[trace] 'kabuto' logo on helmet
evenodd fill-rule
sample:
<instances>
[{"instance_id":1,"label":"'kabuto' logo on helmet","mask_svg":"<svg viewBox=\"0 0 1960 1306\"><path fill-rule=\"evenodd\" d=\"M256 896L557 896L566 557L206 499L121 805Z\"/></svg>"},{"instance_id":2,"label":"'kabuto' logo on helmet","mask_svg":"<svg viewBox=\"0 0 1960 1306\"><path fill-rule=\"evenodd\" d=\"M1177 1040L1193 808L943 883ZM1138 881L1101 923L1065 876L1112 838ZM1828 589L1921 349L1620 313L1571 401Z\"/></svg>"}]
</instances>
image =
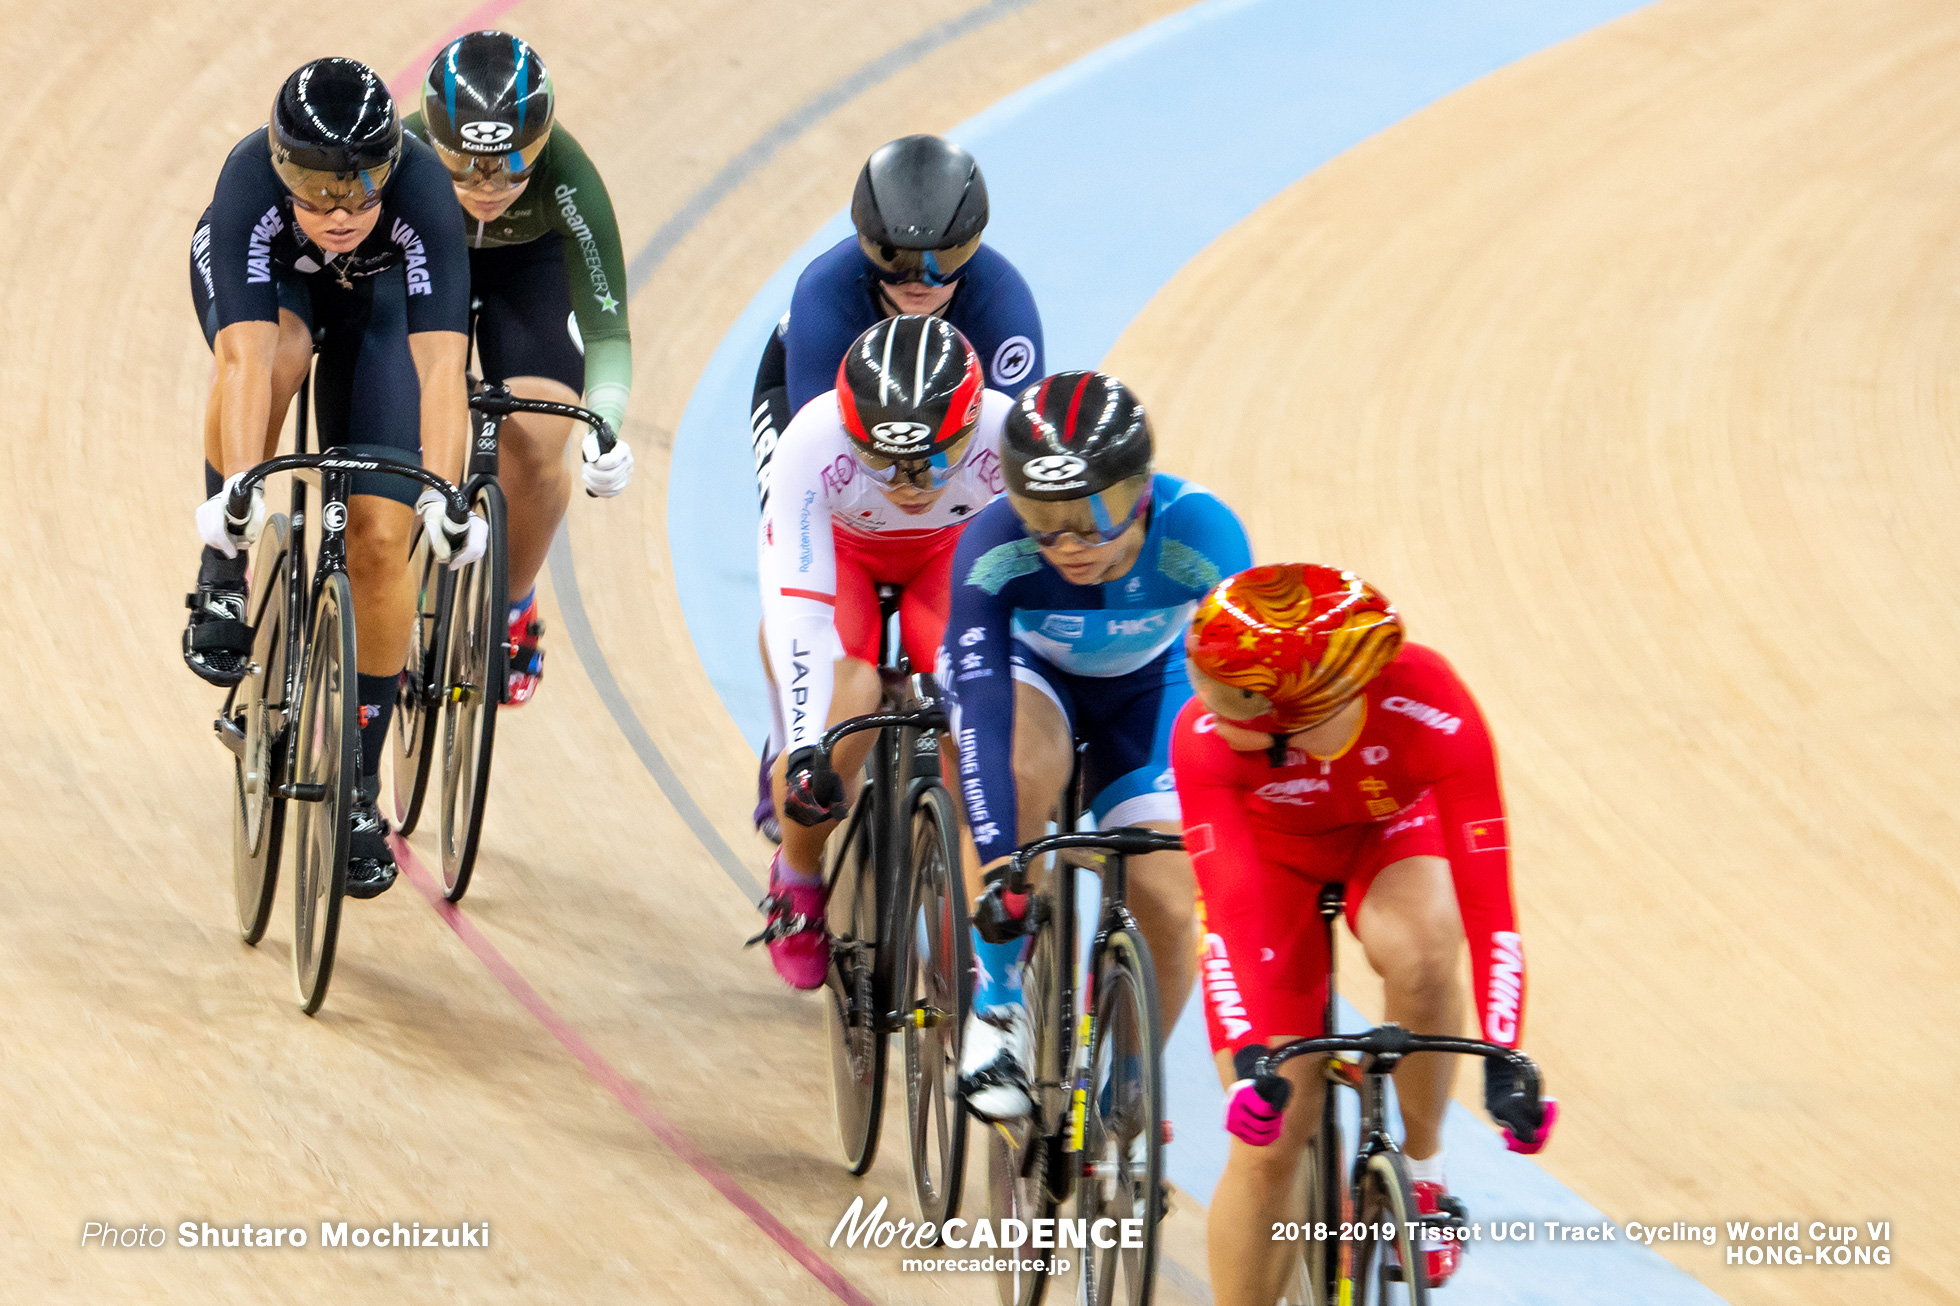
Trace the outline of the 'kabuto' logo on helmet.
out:
<instances>
[{"instance_id":1,"label":"'kabuto' logo on helmet","mask_svg":"<svg viewBox=\"0 0 1960 1306\"><path fill-rule=\"evenodd\" d=\"M486 148L499 145L509 140L514 134L514 129L510 124L488 120L465 123L459 129L459 133L466 144L473 147Z\"/></svg>"},{"instance_id":2,"label":"'kabuto' logo on helmet","mask_svg":"<svg viewBox=\"0 0 1960 1306\"><path fill-rule=\"evenodd\" d=\"M921 449L929 442L932 432L930 427L922 423L906 421L876 423L872 430L875 444L902 452Z\"/></svg>"},{"instance_id":3,"label":"'kabuto' logo on helmet","mask_svg":"<svg viewBox=\"0 0 1960 1306\"><path fill-rule=\"evenodd\" d=\"M1024 465L1023 472L1026 478L1038 486L1050 486L1078 478L1085 472L1087 465L1083 459L1073 455L1047 455L1030 460Z\"/></svg>"}]
</instances>

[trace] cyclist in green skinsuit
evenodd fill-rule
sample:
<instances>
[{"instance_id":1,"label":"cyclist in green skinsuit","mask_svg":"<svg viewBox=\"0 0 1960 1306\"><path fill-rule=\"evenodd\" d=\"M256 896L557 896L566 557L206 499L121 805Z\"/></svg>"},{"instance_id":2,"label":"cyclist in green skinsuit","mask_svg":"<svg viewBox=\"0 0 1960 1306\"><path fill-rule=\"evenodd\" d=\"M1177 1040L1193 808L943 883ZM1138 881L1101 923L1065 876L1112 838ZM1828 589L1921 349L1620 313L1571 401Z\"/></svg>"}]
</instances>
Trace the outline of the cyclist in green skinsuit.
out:
<instances>
[{"instance_id":1,"label":"cyclist in green skinsuit","mask_svg":"<svg viewBox=\"0 0 1960 1306\"><path fill-rule=\"evenodd\" d=\"M485 381L505 384L518 397L585 404L619 430L629 401L632 370L625 262L610 196L587 155L563 125L554 125L552 83L542 61L522 40L502 32L482 31L459 38L435 57L424 83L422 111L405 119L405 129L430 144L449 170L464 217L469 255L477 364ZM508 500L511 663L509 703L522 705L535 691L542 667L534 581L568 504L571 488L563 453L574 424L567 418L514 414L501 426L500 475ZM582 479L591 493L608 498L624 489L632 472L632 453L623 439L603 458L591 433L584 437Z\"/></svg>"}]
</instances>

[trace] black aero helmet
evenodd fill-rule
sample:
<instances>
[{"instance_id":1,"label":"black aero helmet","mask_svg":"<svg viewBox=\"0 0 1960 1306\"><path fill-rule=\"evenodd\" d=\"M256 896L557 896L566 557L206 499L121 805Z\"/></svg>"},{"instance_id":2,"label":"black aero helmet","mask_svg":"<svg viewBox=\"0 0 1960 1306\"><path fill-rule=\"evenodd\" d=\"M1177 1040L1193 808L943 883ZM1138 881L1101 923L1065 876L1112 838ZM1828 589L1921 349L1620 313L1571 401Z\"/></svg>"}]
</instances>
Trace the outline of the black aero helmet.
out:
<instances>
[{"instance_id":1,"label":"black aero helmet","mask_svg":"<svg viewBox=\"0 0 1960 1306\"><path fill-rule=\"evenodd\" d=\"M856 339L838 366L836 391L841 420L849 439L873 467L902 463L945 462L956 446L976 431L982 405L983 378L978 354L963 335L946 320L930 316L900 315L883 319Z\"/></svg>"},{"instance_id":2,"label":"black aero helmet","mask_svg":"<svg viewBox=\"0 0 1960 1306\"><path fill-rule=\"evenodd\" d=\"M1006 417L1002 437L1002 456L1009 493L1035 500L1075 499L1095 495L1123 481L1150 473L1154 461L1153 436L1149 418L1139 400L1120 380L1102 373L1080 371L1057 373L1025 389Z\"/></svg>"},{"instance_id":3,"label":"black aero helmet","mask_svg":"<svg viewBox=\"0 0 1960 1306\"><path fill-rule=\"evenodd\" d=\"M488 30L469 33L449 44L431 63L422 92L422 109L430 143L458 184L514 185L526 179L543 151L553 123L554 95L549 73L541 60L525 41L504 32Z\"/></svg>"},{"instance_id":4,"label":"black aero helmet","mask_svg":"<svg viewBox=\"0 0 1960 1306\"><path fill-rule=\"evenodd\" d=\"M977 249L988 218L987 188L976 162L966 150L936 135L913 135L890 142L870 155L857 181L850 212L862 250L887 282L919 281L936 286L952 281Z\"/></svg>"},{"instance_id":5,"label":"black aero helmet","mask_svg":"<svg viewBox=\"0 0 1960 1306\"><path fill-rule=\"evenodd\" d=\"M381 191L400 158L402 128L391 96L381 79L367 66L352 59L329 57L304 64L286 79L275 99L268 127L268 141L274 170L297 199L314 209L361 211L379 203Z\"/></svg>"}]
</instances>

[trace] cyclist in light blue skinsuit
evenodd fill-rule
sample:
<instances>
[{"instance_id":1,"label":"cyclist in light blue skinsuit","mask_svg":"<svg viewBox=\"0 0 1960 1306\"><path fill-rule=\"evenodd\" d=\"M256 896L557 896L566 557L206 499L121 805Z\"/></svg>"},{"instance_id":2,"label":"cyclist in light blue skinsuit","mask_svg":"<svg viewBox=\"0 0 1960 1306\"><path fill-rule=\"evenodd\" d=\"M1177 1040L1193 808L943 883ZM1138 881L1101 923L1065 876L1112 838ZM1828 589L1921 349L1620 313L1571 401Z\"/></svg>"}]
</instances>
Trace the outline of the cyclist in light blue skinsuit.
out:
<instances>
[{"instance_id":1,"label":"cyclist in light blue skinsuit","mask_svg":"<svg viewBox=\"0 0 1960 1306\"><path fill-rule=\"evenodd\" d=\"M1072 768L1074 739L1088 743L1086 790L1098 825L1181 830L1169 760L1169 729L1190 695L1181 636L1198 600L1218 581L1251 565L1246 533L1230 509L1202 487L1152 470L1152 435L1143 408L1119 381L1094 373L1063 373L1025 390L1007 418L1001 443L1008 495L983 509L965 533L954 559L952 604L940 666L961 758L959 789L984 875L1001 870L1017 846L1039 836ZM1029 1111L1029 1022L1020 992L1019 965L1025 939L995 946L975 936L978 980L961 1063L968 1103L982 1116L1005 1120ZM1189 994L1194 964L1194 877L1183 853L1161 853L1132 860L1129 901L1156 963L1163 1030L1167 1033ZM997 883L975 900L975 914L1024 912Z\"/></svg>"}]
</instances>

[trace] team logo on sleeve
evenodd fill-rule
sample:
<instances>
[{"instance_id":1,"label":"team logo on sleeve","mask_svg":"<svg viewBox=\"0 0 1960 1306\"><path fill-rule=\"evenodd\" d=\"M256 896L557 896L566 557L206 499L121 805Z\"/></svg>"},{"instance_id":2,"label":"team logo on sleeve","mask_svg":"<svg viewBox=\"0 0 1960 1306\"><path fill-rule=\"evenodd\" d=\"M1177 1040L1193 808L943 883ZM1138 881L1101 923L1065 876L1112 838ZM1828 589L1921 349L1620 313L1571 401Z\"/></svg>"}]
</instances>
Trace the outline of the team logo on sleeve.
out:
<instances>
[{"instance_id":1,"label":"team logo on sleeve","mask_svg":"<svg viewBox=\"0 0 1960 1306\"><path fill-rule=\"evenodd\" d=\"M1033 368L1035 353L1032 341L1025 335L1016 335L1003 340L996 349L991 364L991 370L1000 389L1010 387L1027 378Z\"/></svg>"},{"instance_id":2,"label":"team logo on sleeve","mask_svg":"<svg viewBox=\"0 0 1960 1306\"><path fill-rule=\"evenodd\" d=\"M1491 1041L1508 1045L1516 1040L1523 992L1523 960L1520 934L1512 931L1497 931L1491 935L1492 950L1485 1025L1486 1035Z\"/></svg>"}]
</instances>

